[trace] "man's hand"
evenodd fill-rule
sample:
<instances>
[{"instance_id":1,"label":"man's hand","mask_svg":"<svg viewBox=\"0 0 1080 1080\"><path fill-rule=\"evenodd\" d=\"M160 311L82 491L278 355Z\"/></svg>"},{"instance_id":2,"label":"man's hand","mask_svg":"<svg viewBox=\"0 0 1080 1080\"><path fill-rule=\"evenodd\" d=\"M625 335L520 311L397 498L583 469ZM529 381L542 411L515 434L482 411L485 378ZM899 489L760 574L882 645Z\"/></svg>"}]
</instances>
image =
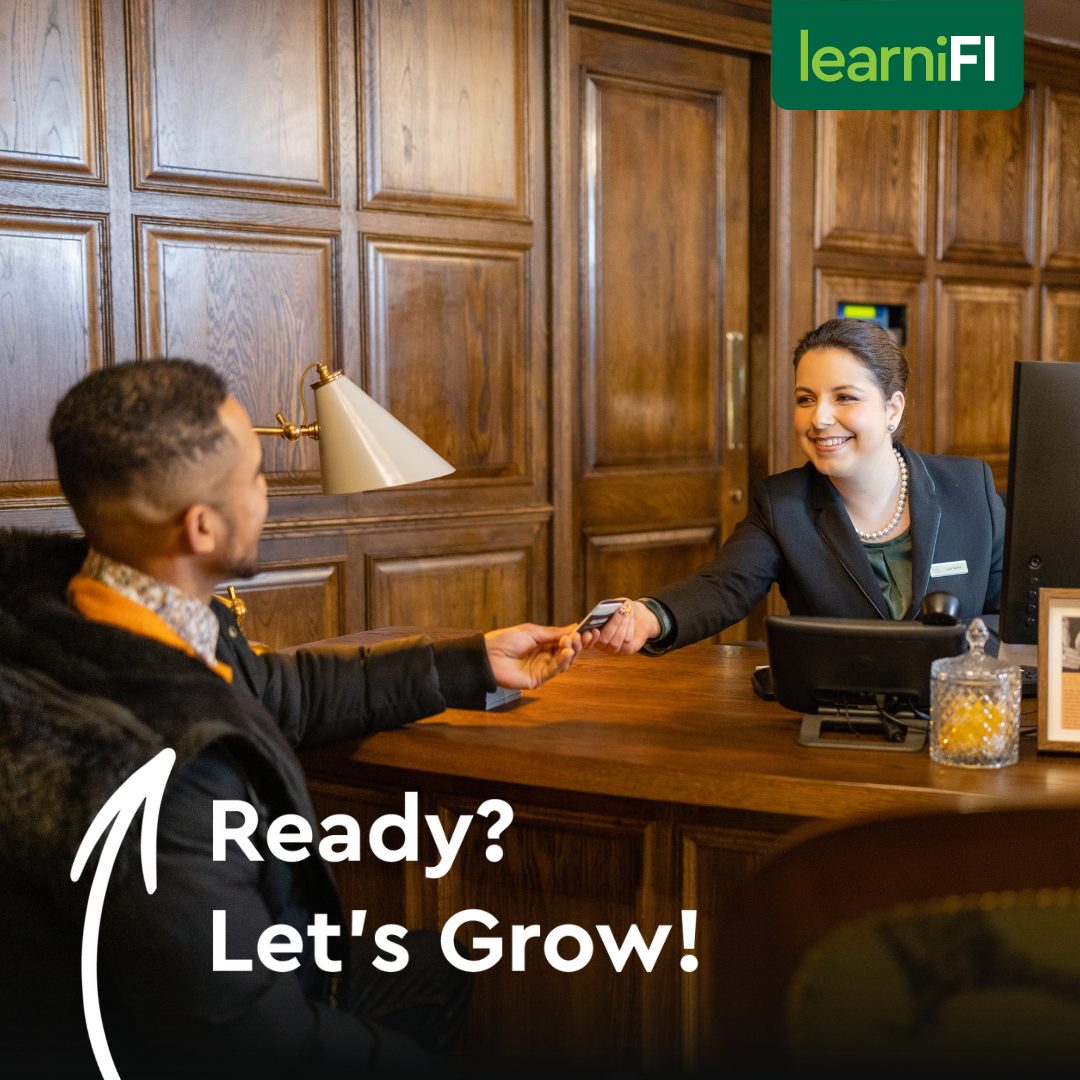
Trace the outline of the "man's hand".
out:
<instances>
[{"instance_id":1,"label":"man's hand","mask_svg":"<svg viewBox=\"0 0 1080 1080\"><path fill-rule=\"evenodd\" d=\"M484 635L488 658L498 685L513 689L534 689L553 676L567 670L582 648L581 636L575 632L576 624L558 628L526 623L511 627L490 631Z\"/></svg>"},{"instance_id":2,"label":"man's hand","mask_svg":"<svg viewBox=\"0 0 1080 1080\"><path fill-rule=\"evenodd\" d=\"M624 599L624 603L599 631L591 631L583 635L585 647L590 647L612 655L626 655L638 652L649 638L657 637L661 631L657 618L647 607L635 600Z\"/></svg>"}]
</instances>

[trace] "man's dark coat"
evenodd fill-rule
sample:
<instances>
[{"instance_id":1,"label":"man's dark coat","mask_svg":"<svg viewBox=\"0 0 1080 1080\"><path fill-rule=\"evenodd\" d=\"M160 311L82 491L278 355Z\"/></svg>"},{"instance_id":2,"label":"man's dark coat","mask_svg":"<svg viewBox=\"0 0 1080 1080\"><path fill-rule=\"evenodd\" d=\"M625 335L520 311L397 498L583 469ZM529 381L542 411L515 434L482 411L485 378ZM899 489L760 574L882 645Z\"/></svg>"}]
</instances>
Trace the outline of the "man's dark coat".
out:
<instances>
[{"instance_id":1,"label":"man's dark coat","mask_svg":"<svg viewBox=\"0 0 1080 1080\"><path fill-rule=\"evenodd\" d=\"M148 896L139 864L136 826L107 892L98 959L106 1031L122 1080L145 1076L359 1076L409 1059L414 1050L396 1035L334 1007L334 978L315 966L306 928L317 911L342 926L341 908L328 868L319 856L288 865L268 856L261 864L232 853L224 863L211 860L212 800L241 799L258 806L261 823L254 842L264 851L265 823L283 813L300 813L319 829L294 749L311 747L401 725L452 705L477 707L494 684L480 637L431 644L417 638L343 655L255 656L223 606L215 610L223 629L218 655L236 671L232 686L201 662L158 642L84 619L68 606L65 587L86 554L82 541L8 531L0 535L0 895L5 916L1 1013L5 1060L13 1075L96 1076L83 1023L78 958L87 893L95 861L77 886L68 879L72 860L89 823L124 779L167 746L177 751L158 826L158 891ZM278 922L296 926L307 943L298 972L273 975L258 961L256 943L263 929ZM212 911L227 912L227 957L253 959L251 973L212 971ZM334 956L348 952L345 938L337 940Z\"/></svg>"}]
</instances>

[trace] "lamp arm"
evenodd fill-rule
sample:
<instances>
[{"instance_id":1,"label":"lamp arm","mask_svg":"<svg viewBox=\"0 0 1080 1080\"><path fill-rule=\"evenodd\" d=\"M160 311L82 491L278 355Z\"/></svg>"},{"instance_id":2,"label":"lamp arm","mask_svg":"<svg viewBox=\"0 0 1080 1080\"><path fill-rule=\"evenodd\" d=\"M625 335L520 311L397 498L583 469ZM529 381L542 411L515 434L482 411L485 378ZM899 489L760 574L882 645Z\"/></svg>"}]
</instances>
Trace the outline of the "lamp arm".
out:
<instances>
[{"instance_id":1,"label":"lamp arm","mask_svg":"<svg viewBox=\"0 0 1080 1080\"><path fill-rule=\"evenodd\" d=\"M265 426L254 426L252 430L258 435L277 435L293 443L303 437L308 437L318 441L319 435L319 426L317 421L312 423L299 425L288 422L282 413L278 412L275 416L279 426L273 427Z\"/></svg>"}]
</instances>

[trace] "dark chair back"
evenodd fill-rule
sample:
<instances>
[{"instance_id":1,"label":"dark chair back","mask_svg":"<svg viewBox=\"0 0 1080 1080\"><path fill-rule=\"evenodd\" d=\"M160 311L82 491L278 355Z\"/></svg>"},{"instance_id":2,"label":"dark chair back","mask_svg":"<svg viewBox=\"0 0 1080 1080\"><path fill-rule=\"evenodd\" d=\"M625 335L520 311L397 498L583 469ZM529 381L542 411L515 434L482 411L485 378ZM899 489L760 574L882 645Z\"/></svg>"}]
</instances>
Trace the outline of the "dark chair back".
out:
<instances>
[{"instance_id":1,"label":"dark chair back","mask_svg":"<svg viewBox=\"0 0 1080 1080\"><path fill-rule=\"evenodd\" d=\"M897 817L804 829L737 888L726 911L717 966L723 985L716 1021L729 1064L747 1071L885 1073L1059 1070L1080 1068L1080 808L1060 806Z\"/></svg>"}]
</instances>

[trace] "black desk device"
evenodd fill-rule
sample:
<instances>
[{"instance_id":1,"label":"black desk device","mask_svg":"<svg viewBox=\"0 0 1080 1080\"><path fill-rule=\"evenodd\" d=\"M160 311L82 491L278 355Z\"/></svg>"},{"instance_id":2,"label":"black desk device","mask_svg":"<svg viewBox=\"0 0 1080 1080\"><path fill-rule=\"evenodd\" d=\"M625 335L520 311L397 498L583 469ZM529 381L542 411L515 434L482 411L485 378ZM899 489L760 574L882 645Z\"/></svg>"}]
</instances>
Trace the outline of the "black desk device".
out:
<instances>
[{"instance_id":1,"label":"black desk device","mask_svg":"<svg viewBox=\"0 0 1080 1080\"><path fill-rule=\"evenodd\" d=\"M928 625L921 622L780 616L765 617L772 686L779 704L803 714L799 743L805 746L906 751L918 751L924 746L928 729L931 662L941 657L959 655L964 649L965 627L959 623Z\"/></svg>"}]
</instances>

